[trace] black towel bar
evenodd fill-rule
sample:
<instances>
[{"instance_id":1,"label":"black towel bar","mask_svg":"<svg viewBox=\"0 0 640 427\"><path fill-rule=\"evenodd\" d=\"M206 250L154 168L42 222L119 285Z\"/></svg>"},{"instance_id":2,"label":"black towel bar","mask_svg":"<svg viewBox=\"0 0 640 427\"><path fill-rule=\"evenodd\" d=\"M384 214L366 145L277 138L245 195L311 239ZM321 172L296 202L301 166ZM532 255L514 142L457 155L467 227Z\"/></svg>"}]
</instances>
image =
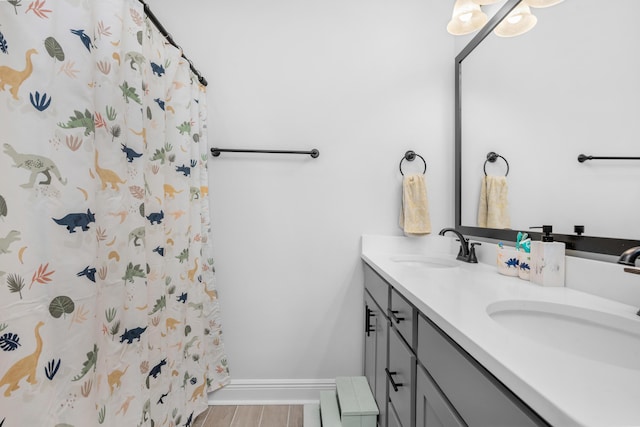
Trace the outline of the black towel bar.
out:
<instances>
[{"instance_id":1,"label":"black towel bar","mask_svg":"<svg viewBox=\"0 0 640 427\"><path fill-rule=\"evenodd\" d=\"M317 158L319 155L319 150L315 149L308 151L282 150L264 150L242 149L235 149L215 148L211 148L211 152L212 156L217 157L223 152L253 153L283 154L302 154L309 155L313 158Z\"/></svg>"},{"instance_id":2,"label":"black towel bar","mask_svg":"<svg viewBox=\"0 0 640 427\"><path fill-rule=\"evenodd\" d=\"M582 163L588 160L640 160L640 157L603 157L580 154L577 159L578 159L578 162Z\"/></svg>"}]
</instances>

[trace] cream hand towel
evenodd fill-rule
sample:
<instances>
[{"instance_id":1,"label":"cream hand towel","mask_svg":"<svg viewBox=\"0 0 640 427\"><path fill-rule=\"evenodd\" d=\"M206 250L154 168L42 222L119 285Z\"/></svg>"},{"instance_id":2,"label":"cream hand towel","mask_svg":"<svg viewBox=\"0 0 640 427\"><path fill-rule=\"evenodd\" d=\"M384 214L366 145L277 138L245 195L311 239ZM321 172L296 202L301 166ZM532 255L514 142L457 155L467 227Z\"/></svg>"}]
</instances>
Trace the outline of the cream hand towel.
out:
<instances>
[{"instance_id":1,"label":"cream hand towel","mask_svg":"<svg viewBox=\"0 0 640 427\"><path fill-rule=\"evenodd\" d=\"M478 227L484 227L502 229L507 229L511 228L508 200L508 184L505 176L484 176L482 180L480 199L478 213Z\"/></svg>"},{"instance_id":2,"label":"cream hand towel","mask_svg":"<svg viewBox=\"0 0 640 427\"><path fill-rule=\"evenodd\" d=\"M404 231L405 235L422 235L431 233L431 226L430 219L424 174L415 174L413 175L408 175L403 178L403 186L402 201L399 225Z\"/></svg>"}]
</instances>

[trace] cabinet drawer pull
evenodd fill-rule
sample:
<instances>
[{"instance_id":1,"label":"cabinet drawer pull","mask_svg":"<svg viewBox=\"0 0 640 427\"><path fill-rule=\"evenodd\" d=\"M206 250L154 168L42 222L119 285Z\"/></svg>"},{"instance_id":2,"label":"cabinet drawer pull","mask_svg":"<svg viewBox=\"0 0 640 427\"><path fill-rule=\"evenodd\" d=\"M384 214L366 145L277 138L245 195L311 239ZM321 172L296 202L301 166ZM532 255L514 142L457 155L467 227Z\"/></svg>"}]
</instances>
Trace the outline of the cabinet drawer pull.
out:
<instances>
[{"instance_id":1,"label":"cabinet drawer pull","mask_svg":"<svg viewBox=\"0 0 640 427\"><path fill-rule=\"evenodd\" d=\"M375 331L371 326L369 319L372 317L375 317L375 314L367 305L365 313L365 331L367 336L370 336L370 333Z\"/></svg>"},{"instance_id":2,"label":"cabinet drawer pull","mask_svg":"<svg viewBox=\"0 0 640 427\"><path fill-rule=\"evenodd\" d=\"M397 310L391 310L391 316L397 325L398 324L401 322L406 320L406 318L402 317L398 317L395 315L399 313L399 311Z\"/></svg>"},{"instance_id":3,"label":"cabinet drawer pull","mask_svg":"<svg viewBox=\"0 0 640 427\"><path fill-rule=\"evenodd\" d=\"M397 374L397 372L390 372L387 367L386 369L385 367L385 372L388 379L391 385L395 392L398 392L399 387L403 387L403 383L396 383L393 378L392 376Z\"/></svg>"}]
</instances>

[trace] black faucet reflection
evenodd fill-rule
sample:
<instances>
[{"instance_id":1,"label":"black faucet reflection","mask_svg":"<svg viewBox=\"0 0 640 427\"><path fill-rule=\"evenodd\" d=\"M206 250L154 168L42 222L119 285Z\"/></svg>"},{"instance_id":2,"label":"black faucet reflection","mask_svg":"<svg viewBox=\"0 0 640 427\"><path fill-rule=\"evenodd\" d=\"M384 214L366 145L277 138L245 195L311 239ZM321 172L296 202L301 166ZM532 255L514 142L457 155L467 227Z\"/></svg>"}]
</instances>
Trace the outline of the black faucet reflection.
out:
<instances>
[{"instance_id":1,"label":"black faucet reflection","mask_svg":"<svg viewBox=\"0 0 640 427\"><path fill-rule=\"evenodd\" d=\"M624 268L624 271L635 274L640 274L640 268L635 267L635 263L636 259L640 256L640 247L632 247L623 252L619 258L617 262L622 265L629 266ZM637 315L640 316L640 310L638 310Z\"/></svg>"},{"instance_id":2,"label":"black faucet reflection","mask_svg":"<svg viewBox=\"0 0 640 427\"><path fill-rule=\"evenodd\" d=\"M635 262L639 255L640 257L640 246L634 247L628 249L622 253L617 262L624 265L631 266L635 266ZM625 271L630 270L625 268ZM632 270L628 272L633 272Z\"/></svg>"},{"instance_id":3,"label":"black faucet reflection","mask_svg":"<svg viewBox=\"0 0 640 427\"><path fill-rule=\"evenodd\" d=\"M476 242L469 244L468 239L454 228L443 228L439 233L439 235L444 236L446 232L451 232L455 234L460 242L460 249L456 258L458 260L469 263L478 263L477 257L475 251L475 245L482 245Z\"/></svg>"}]
</instances>

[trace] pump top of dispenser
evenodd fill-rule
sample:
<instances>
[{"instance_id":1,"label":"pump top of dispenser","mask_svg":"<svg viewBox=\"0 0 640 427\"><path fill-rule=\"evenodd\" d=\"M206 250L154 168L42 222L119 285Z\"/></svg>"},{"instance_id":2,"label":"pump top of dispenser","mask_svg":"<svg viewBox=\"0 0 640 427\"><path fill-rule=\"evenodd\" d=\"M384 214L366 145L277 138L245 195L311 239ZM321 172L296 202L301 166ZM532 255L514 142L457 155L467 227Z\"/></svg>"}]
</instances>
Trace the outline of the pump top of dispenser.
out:
<instances>
[{"instance_id":1,"label":"pump top of dispenser","mask_svg":"<svg viewBox=\"0 0 640 427\"><path fill-rule=\"evenodd\" d=\"M539 226L529 227L532 229L539 228L543 229L542 230L543 235L541 241L544 242L552 242L555 240L554 239L551 233L552 233L553 229L552 225L541 225L543 226Z\"/></svg>"}]
</instances>

